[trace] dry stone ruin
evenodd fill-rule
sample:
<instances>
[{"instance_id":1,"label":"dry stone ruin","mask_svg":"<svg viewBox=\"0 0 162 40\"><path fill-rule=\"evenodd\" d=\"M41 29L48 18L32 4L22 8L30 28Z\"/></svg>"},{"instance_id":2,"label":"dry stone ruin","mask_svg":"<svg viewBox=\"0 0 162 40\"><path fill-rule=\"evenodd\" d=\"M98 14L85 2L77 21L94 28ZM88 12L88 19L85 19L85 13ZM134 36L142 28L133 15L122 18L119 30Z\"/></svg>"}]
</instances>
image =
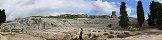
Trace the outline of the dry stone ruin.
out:
<instances>
[{"instance_id":1,"label":"dry stone ruin","mask_svg":"<svg viewBox=\"0 0 162 40\"><path fill-rule=\"evenodd\" d=\"M40 37L45 39L48 40L79 40L80 37L79 37L81 30L79 29L83 28L82 33L82 39L85 40L92 40L96 39L97 40L101 40L115 38L123 38L136 35L140 34L137 32L126 31L122 30L122 29L119 25L118 21L120 20L119 18L115 16L115 12L113 12L113 17L109 17L107 16L103 18L88 18L88 16L84 15L80 15L85 17L83 18L79 18L69 19L57 18L53 18L37 17L30 17L22 18L18 18L13 21L5 23L4 23L0 26L1 32L13 32L26 34L31 35L36 37ZM130 29L134 28L134 27L139 24L137 24L137 20L133 18L129 18L130 22L129 20ZM60 15L63 16L65 15ZM68 16L67 14L66 16ZM103 17L102 15L101 17Z\"/></svg>"},{"instance_id":2,"label":"dry stone ruin","mask_svg":"<svg viewBox=\"0 0 162 40\"><path fill-rule=\"evenodd\" d=\"M81 30L79 29L82 28L83 28L83 39L90 40L88 39L93 39L91 40L98 38L104 39L109 38L122 38L130 36L136 35L136 33L131 33L128 31L114 31L117 30L121 30L120 26L118 24L119 19L116 17L111 18L113 17L107 18L83 18L69 19L65 19L53 18L49 18L33 17L28 17L24 18L18 18L11 22L6 23L2 24L0 28L1 28L1 32L19 32L35 36L42 37L46 39L58 40L62 39L60 40L72 40L79 39L79 35ZM131 21L137 21L135 20L131 19L133 20ZM135 22L134 24L136 24Z\"/></svg>"}]
</instances>

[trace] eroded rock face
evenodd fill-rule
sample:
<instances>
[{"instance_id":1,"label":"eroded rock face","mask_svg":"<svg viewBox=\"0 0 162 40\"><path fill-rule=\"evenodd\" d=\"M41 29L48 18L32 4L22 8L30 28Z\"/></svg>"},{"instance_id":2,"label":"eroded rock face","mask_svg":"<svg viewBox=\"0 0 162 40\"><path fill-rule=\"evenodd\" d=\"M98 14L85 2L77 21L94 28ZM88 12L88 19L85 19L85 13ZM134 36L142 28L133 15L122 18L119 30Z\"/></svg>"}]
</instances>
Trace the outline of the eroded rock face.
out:
<instances>
[{"instance_id":1,"label":"eroded rock face","mask_svg":"<svg viewBox=\"0 0 162 40\"><path fill-rule=\"evenodd\" d=\"M84 19L63 19L47 18L31 17L27 17L29 18L24 18L16 19L15 21L7 23L2 24L0 28L2 32L9 32L16 31L20 32L34 36L40 37L50 40L74 40L79 39L79 35L80 29L81 28L85 29L83 31L83 39L88 40L98 39L96 40L104 39L120 38L130 37L128 36L132 36L135 35L131 32L119 31L112 31L115 29L121 29L120 25L119 27L118 24L119 19L117 18L100 18L88 19L90 18ZM110 24L111 26L111 27L109 26Z\"/></svg>"},{"instance_id":2,"label":"eroded rock face","mask_svg":"<svg viewBox=\"0 0 162 40\"><path fill-rule=\"evenodd\" d=\"M1 27L1 32L7 32L16 31L20 31L18 32L23 31L23 28L24 30L27 26L21 24L17 22L11 22L9 23L5 23L2 25L1 25L0 29Z\"/></svg>"},{"instance_id":3,"label":"eroded rock face","mask_svg":"<svg viewBox=\"0 0 162 40\"><path fill-rule=\"evenodd\" d=\"M49 29L50 29L54 27L74 27L83 28L81 27L86 28L102 28L111 29L115 29L119 27L118 24L119 19L117 18L99 18L89 19L91 18L83 19L62 19L48 18L44 18L34 17L30 17L28 18L16 19L15 21L21 24L26 25L31 27L28 28L36 30ZM108 26L111 25L111 27Z\"/></svg>"},{"instance_id":4,"label":"eroded rock face","mask_svg":"<svg viewBox=\"0 0 162 40\"><path fill-rule=\"evenodd\" d=\"M117 18L96 18L92 19L88 18L84 19L78 19L80 18L76 19L61 19L51 18L47 18L33 17L29 17L25 18L18 18L16 19L12 22L1 24L4 25L11 25L16 24L13 26L11 26L8 28L13 27L23 27L18 25L24 25L22 26L26 28L24 29L33 30L42 30L51 29L57 27L69 27L84 28L92 28L103 29L101 30L105 29L103 30L112 29L122 29L119 25L118 21L120 20ZM129 23L132 28L135 27L135 26L137 22L135 19L130 19L130 22Z\"/></svg>"},{"instance_id":5,"label":"eroded rock face","mask_svg":"<svg viewBox=\"0 0 162 40\"><path fill-rule=\"evenodd\" d=\"M78 28L69 28L68 30L68 26L66 30L66 28L60 28L51 30L41 31L28 31L27 34L35 36L38 36L43 38L50 39L60 40L65 39L70 40L79 39L79 35L80 31ZM91 29L87 29L89 28L85 29L87 28L83 29L83 35L82 36L84 40L90 40L97 39L98 40L103 39L107 39L120 38L124 38L136 35L136 33L135 32L125 31L119 31L109 30L105 30ZM90 30L101 31L99 32L87 31ZM62 30L63 29L65 30ZM111 33L112 32L114 33Z\"/></svg>"}]
</instances>

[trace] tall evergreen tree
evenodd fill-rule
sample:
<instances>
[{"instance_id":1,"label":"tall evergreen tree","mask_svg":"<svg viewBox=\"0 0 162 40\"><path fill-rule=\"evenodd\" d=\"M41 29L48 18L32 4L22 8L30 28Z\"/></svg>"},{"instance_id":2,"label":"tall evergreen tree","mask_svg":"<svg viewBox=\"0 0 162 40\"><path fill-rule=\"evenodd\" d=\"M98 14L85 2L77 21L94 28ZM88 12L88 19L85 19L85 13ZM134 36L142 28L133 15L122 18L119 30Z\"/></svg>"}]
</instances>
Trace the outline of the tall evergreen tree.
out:
<instances>
[{"instance_id":1,"label":"tall evergreen tree","mask_svg":"<svg viewBox=\"0 0 162 40\"><path fill-rule=\"evenodd\" d=\"M160 2L156 2L152 1L152 3L150 5L150 14L148 20L148 24L151 26L156 26L156 28L162 29L162 11L161 13L162 9L162 4Z\"/></svg>"},{"instance_id":2,"label":"tall evergreen tree","mask_svg":"<svg viewBox=\"0 0 162 40\"><path fill-rule=\"evenodd\" d=\"M3 18L2 19L2 23L5 23L6 19L6 16L4 8L2 11Z\"/></svg>"},{"instance_id":3,"label":"tall evergreen tree","mask_svg":"<svg viewBox=\"0 0 162 40\"><path fill-rule=\"evenodd\" d=\"M156 25L152 23L154 23L154 21L149 13L148 12L148 17L150 17L146 20L148 21L148 25L152 26ZM151 27L154 28L156 27Z\"/></svg>"},{"instance_id":4,"label":"tall evergreen tree","mask_svg":"<svg viewBox=\"0 0 162 40\"><path fill-rule=\"evenodd\" d=\"M121 14L119 24L122 28L127 29L125 28L129 27L128 22L129 21L128 16L126 9L126 5L125 7L126 3L125 2L121 2L120 9L120 16Z\"/></svg>"},{"instance_id":5,"label":"tall evergreen tree","mask_svg":"<svg viewBox=\"0 0 162 40\"><path fill-rule=\"evenodd\" d=\"M144 22L145 21L144 16L144 12L143 8L142 3L141 1L138 1L137 10L137 18L139 26L143 26L142 25Z\"/></svg>"},{"instance_id":6,"label":"tall evergreen tree","mask_svg":"<svg viewBox=\"0 0 162 40\"><path fill-rule=\"evenodd\" d=\"M156 22L156 26L160 29L162 29L162 4L160 2L156 2L156 15L157 13L156 18L157 16Z\"/></svg>"},{"instance_id":7,"label":"tall evergreen tree","mask_svg":"<svg viewBox=\"0 0 162 40\"><path fill-rule=\"evenodd\" d=\"M0 24L4 22L2 20L3 18L3 17L1 9L0 10Z\"/></svg>"},{"instance_id":8,"label":"tall evergreen tree","mask_svg":"<svg viewBox=\"0 0 162 40\"><path fill-rule=\"evenodd\" d=\"M148 15L149 17L147 20L149 25L151 26L155 26L156 22L155 23L156 19L156 4L153 0L150 5L150 15Z\"/></svg>"},{"instance_id":9,"label":"tall evergreen tree","mask_svg":"<svg viewBox=\"0 0 162 40\"><path fill-rule=\"evenodd\" d=\"M4 8L2 11L0 8L0 24L3 23L5 23L6 19L6 16Z\"/></svg>"}]
</instances>

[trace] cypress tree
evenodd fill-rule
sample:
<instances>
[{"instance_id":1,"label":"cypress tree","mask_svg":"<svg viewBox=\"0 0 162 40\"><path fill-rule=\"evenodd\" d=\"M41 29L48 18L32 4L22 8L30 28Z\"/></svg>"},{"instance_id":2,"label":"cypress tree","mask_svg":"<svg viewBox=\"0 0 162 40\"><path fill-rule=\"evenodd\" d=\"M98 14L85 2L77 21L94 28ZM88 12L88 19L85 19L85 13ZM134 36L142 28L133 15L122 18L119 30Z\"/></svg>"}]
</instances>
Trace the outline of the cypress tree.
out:
<instances>
[{"instance_id":1,"label":"cypress tree","mask_svg":"<svg viewBox=\"0 0 162 40\"><path fill-rule=\"evenodd\" d=\"M0 9L0 24L4 22L2 20L3 18L2 11Z\"/></svg>"},{"instance_id":2,"label":"cypress tree","mask_svg":"<svg viewBox=\"0 0 162 40\"><path fill-rule=\"evenodd\" d=\"M6 19L6 16L4 8L2 11L0 8L0 24L5 23Z\"/></svg>"},{"instance_id":3,"label":"cypress tree","mask_svg":"<svg viewBox=\"0 0 162 40\"><path fill-rule=\"evenodd\" d=\"M2 11L2 15L3 19L2 17L2 23L5 23L6 19L6 16L4 8Z\"/></svg>"},{"instance_id":4,"label":"cypress tree","mask_svg":"<svg viewBox=\"0 0 162 40\"><path fill-rule=\"evenodd\" d=\"M121 14L120 18L119 25L123 28L125 29L129 27L128 25L128 21L129 21L127 16L129 15L127 15L126 6L125 7L126 3L125 2L121 2L120 9L120 16Z\"/></svg>"},{"instance_id":5,"label":"cypress tree","mask_svg":"<svg viewBox=\"0 0 162 40\"><path fill-rule=\"evenodd\" d=\"M147 19L149 26L155 26L156 24L155 20L156 22L156 4L153 0L150 5L150 9L149 7L150 11L150 15L147 15L150 17Z\"/></svg>"},{"instance_id":6,"label":"cypress tree","mask_svg":"<svg viewBox=\"0 0 162 40\"><path fill-rule=\"evenodd\" d=\"M141 1L138 1L137 10L137 18L139 26L141 27L145 20L144 17L144 12L143 8L142 3Z\"/></svg>"},{"instance_id":7,"label":"cypress tree","mask_svg":"<svg viewBox=\"0 0 162 40\"><path fill-rule=\"evenodd\" d=\"M162 29L162 11L161 13L162 9L162 4L160 2L156 2L156 12L157 10L156 14L157 12L156 18L157 16L156 25L159 29Z\"/></svg>"},{"instance_id":8,"label":"cypress tree","mask_svg":"<svg viewBox=\"0 0 162 40\"><path fill-rule=\"evenodd\" d=\"M150 4L150 14L148 19L148 23L150 26L156 26L156 28L162 29L162 12L161 12L162 11L162 4L160 2L154 2L153 0L152 3ZM154 28L155 28L155 27Z\"/></svg>"},{"instance_id":9,"label":"cypress tree","mask_svg":"<svg viewBox=\"0 0 162 40\"><path fill-rule=\"evenodd\" d=\"M149 13L148 12L148 17L150 18L147 19L149 27L150 26L154 26L156 24L152 24L154 23L154 21ZM154 28L156 27L152 27L150 28Z\"/></svg>"}]
</instances>

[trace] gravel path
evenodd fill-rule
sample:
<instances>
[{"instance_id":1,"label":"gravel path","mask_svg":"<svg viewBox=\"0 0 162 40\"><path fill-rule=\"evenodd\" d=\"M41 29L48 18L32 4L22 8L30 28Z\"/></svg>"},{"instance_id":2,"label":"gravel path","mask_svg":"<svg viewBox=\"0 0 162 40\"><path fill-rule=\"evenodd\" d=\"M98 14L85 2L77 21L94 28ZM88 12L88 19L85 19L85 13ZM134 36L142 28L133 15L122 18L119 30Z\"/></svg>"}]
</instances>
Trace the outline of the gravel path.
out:
<instances>
[{"instance_id":1,"label":"gravel path","mask_svg":"<svg viewBox=\"0 0 162 40\"><path fill-rule=\"evenodd\" d=\"M162 30L157 30L157 29L147 29L148 30L138 31L142 33L139 35L129 37L122 39L122 40L162 40ZM120 40L121 40L121 39Z\"/></svg>"},{"instance_id":2,"label":"gravel path","mask_svg":"<svg viewBox=\"0 0 162 40\"><path fill-rule=\"evenodd\" d=\"M138 31L134 31L137 32L141 33L141 34L134 36L132 36L124 38L118 38L106 39L109 40L162 40L162 30L152 29L146 29L148 30ZM5 33L4 34L0 33L0 40L46 40L46 39L39 37L35 37L27 34L15 33L9 33L6 35L4 35Z\"/></svg>"},{"instance_id":3,"label":"gravel path","mask_svg":"<svg viewBox=\"0 0 162 40\"><path fill-rule=\"evenodd\" d=\"M30 35L17 33L14 33L10 34L10 33L6 35L1 35L0 33L0 40L46 40L46 39L38 37L35 37Z\"/></svg>"}]
</instances>

